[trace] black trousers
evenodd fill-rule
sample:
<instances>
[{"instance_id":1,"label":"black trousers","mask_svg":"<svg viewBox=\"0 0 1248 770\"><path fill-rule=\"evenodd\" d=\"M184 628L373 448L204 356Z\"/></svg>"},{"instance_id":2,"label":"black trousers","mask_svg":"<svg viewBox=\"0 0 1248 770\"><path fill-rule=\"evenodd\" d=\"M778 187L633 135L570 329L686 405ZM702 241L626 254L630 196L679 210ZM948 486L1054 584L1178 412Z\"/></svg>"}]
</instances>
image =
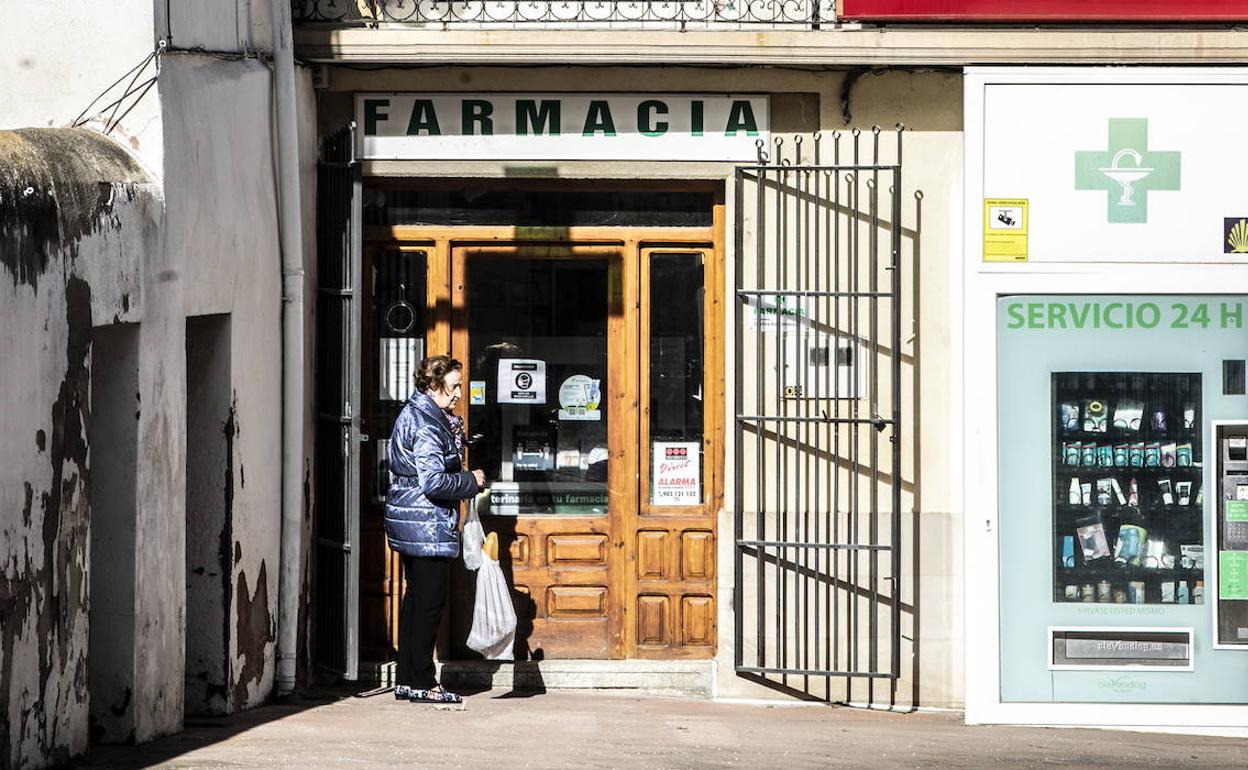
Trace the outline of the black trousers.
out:
<instances>
[{"instance_id":1,"label":"black trousers","mask_svg":"<svg viewBox=\"0 0 1248 770\"><path fill-rule=\"evenodd\" d=\"M406 589L400 608L396 684L428 690L437 684L433 656L437 631L446 600L451 560L447 557L426 557L402 556Z\"/></svg>"}]
</instances>

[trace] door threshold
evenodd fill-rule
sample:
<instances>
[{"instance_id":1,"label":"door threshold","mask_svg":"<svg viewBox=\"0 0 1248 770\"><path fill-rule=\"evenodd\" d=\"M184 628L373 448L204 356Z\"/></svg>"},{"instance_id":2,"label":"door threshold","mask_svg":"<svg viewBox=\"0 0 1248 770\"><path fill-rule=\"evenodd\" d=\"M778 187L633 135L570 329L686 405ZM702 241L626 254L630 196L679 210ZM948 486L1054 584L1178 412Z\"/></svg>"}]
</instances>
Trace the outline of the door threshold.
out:
<instances>
[{"instance_id":1,"label":"door threshold","mask_svg":"<svg viewBox=\"0 0 1248 770\"><path fill-rule=\"evenodd\" d=\"M618 660L549 659L540 661L496 661L478 660L444 661L438 663L438 680L453 690L507 689L524 692L540 692L550 690L626 690L639 694L702 698L711 698L715 671L715 660L654 660L640 659ZM394 663L361 665L361 679L375 677L379 685L393 684Z\"/></svg>"}]
</instances>

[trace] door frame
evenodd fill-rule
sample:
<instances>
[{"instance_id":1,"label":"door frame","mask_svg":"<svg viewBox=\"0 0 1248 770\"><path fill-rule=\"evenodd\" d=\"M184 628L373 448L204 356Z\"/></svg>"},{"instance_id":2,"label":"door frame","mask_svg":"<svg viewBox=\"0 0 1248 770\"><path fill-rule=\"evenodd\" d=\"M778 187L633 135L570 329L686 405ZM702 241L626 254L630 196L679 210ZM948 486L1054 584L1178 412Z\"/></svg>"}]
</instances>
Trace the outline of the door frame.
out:
<instances>
[{"instance_id":1,"label":"door frame","mask_svg":"<svg viewBox=\"0 0 1248 770\"><path fill-rule=\"evenodd\" d=\"M619 371L609 372L609 397L624 400L624 412L635 412L637 418L612 422L637 434L623 445L635 449L623 453L624 472L614 476L632 479L622 496L632 502L612 517L610 551L624 551L626 558L608 557L610 658L714 658L719 641L715 632L718 520L724 500L726 328L724 306L725 204L721 186L702 184L698 187L714 192L711 227L568 227L462 226L371 226L364 228L365 247L427 253L427 317L426 350L466 351L468 330L454 326L465 310L464 259L453 258L458 249L532 251L555 250L589 255L607 250L621 255L624 308L622 323L637 331L626 335L628 365L622 382L614 383ZM648 463L642 463L643 439L649 435L648 403L641 400L647 373L642 367L648 356L641 349L644 331L642 311L649 306L646 259L652 251L702 251L704 258L703 386L706 399L704 414L704 505L651 513L641 499ZM668 602L664 623L671 632L670 645L638 645L637 598L646 589L635 566L638 531L648 519L682 521L694 514L713 535L705 555L710 564L709 575L696 590L710 601L709 634L705 644L680 645L681 609L678 602ZM666 581L654 584L655 590L671 590L681 572L680 555L672 558ZM402 585L395 583L391 604L401 595ZM457 411L466 419L467 401L461 401ZM690 190L691 184L677 184L670 189Z\"/></svg>"}]
</instances>

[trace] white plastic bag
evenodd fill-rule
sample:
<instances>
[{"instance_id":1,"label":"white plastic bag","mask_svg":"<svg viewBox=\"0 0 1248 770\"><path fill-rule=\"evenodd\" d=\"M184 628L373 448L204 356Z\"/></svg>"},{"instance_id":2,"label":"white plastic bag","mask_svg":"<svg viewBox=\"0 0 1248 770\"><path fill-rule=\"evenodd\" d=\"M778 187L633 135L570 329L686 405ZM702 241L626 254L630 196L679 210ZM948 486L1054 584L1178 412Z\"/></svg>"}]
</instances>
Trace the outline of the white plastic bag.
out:
<instances>
[{"instance_id":1,"label":"white plastic bag","mask_svg":"<svg viewBox=\"0 0 1248 770\"><path fill-rule=\"evenodd\" d=\"M487 555L482 558L477 578L472 628L466 643L468 647L480 653L488 660L512 660L517 620L511 595L505 576L498 562Z\"/></svg>"},{"instance_id":2,"label":"white plastic bag","mask_svg":"<svg viewBox=\"0 0 1248 770\"><path fill-rule=\"evenodd\" d=\"M468 570L477 570L481 566L483 557L483 545L485 538L485 534L478 516L475 497L468 500L468 511L463 530L461 542L463 559L465 566Z\"/></svg>"}]
</instances>

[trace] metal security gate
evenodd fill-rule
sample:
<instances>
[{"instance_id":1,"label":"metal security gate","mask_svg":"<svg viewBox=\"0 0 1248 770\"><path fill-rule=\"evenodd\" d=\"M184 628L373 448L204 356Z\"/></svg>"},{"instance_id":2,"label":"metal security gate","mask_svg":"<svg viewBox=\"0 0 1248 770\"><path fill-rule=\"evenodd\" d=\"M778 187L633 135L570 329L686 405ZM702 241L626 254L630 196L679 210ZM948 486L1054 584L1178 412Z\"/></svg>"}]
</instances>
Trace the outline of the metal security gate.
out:
<instances>
[{"instance_id":1,"label":"metal security gate","mask_svg":"<svg viewBox=\"0 0 1248 770\"><path fill-rule=\"evenodd\" d=\"M776 139L769 148L760 143L760 163L735 171L735 330L735 667L740 676L823 700L851 700L854 678L897 680L901 671L900 650L901 414L901 176L902 126L894 137L875 131Z\"/></svg>"},{"instance_id":2,"label":"metal security gate","mask_svg":"<svg viewBox=\"0 0 1248 770\"><path fill-rule=\"evenodd\" d=\"M355 123L326 138L318 167L316 349L315 578L316 582L315 659L318 665L349 680L357 679L359 651L359 526L360 500L359 425L360 384L359 351L360 328L361 168L355 157Z\"/></svg>"}]
</instances>

